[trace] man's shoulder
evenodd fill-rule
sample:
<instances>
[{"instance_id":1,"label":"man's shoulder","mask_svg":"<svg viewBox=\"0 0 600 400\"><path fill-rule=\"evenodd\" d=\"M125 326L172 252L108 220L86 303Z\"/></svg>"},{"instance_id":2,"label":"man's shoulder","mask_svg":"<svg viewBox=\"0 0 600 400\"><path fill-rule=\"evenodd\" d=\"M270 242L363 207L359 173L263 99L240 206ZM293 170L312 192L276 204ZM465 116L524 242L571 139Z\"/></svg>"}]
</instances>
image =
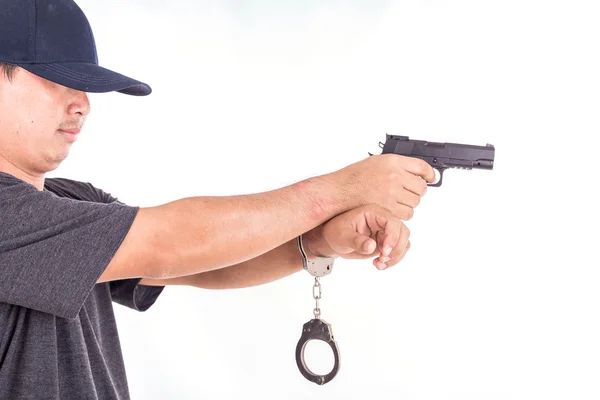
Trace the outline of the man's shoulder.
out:
<instances>
[{"instance_id":1,"label":"man's shoulder","mask_svg":"<svg viewBox=\"0 0 600 400\"><path fill-rule=\"evenodd\" d=\"M46 177L44 183L44 192L50 192L57 196L76 200L103 203L111 203L119 200L108 193L89 182L62 177ZM17 198L21 196L33 193L37 193L37 189L33 185L18 178L10 174L0 171L0 196L7 198Z\"/></svg>"},{"instance_id":2,"label":"man's shoulder","mask_svg":"<svg viewBox=\"0 0 600 400\"><path fill-rule=\"evenodd\" d=\"M90 182L61 177L53 177L45 179L45 189L61 197L66 197L78 200L105 203L110 203L118 200Z\"/></svg>"}]
</instances>

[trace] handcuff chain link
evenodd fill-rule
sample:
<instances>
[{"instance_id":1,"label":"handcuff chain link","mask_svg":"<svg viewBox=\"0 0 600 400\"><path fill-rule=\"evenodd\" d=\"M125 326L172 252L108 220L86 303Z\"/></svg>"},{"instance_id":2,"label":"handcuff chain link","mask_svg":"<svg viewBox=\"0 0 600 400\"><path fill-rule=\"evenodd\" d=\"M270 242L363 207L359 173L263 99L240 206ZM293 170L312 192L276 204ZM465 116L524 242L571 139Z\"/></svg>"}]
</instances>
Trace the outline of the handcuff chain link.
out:
<instances>
[{"instance_id":1,"label":"handcuff chain link","mask_svg":"<svg viewBox=\"0 0 600 400\"><path fill-rule=\"evenodd\" d=\"M313 297L315 300L315 307L313 311L314 317L319 320L321 313L319 301L321 298L321 284L319 278L320 277L315 277L315 282L313 286Z\"/></svg>"}]
</instances>

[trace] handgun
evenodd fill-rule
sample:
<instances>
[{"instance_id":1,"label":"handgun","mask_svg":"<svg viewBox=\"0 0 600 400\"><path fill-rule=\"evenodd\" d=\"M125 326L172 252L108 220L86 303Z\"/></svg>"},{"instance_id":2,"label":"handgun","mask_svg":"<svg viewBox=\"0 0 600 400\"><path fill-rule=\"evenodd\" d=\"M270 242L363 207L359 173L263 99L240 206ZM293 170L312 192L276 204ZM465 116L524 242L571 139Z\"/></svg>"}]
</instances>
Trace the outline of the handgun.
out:
<instances>
[{"instance_id":1,"label":"handgun","mask_svg":"<svg viewBox=\"0 0 600 400\"><path fill-rule=\"evenodd\" d=\"M477 169L492 170L494 165L495 149L494 145L488 144L482 146L454 143L434 142L422 140L412 140L406 136L402 136L386 134L386 143L379 142L379 145L382 150L382 154L392 153L412 157L419 158L425 161L439 172L440 176L437 182L427 185L437 187L441 186L444 171L449 168L464 169Z\"/></svg>"}]
</instances>

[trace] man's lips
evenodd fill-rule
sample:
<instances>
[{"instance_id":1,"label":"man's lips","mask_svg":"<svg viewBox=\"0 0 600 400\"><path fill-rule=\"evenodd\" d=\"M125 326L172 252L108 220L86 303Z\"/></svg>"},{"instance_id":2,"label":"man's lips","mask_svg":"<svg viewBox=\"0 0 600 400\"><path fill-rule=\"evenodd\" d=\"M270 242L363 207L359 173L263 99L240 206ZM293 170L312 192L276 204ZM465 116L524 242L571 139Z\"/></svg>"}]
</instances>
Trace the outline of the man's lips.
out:
<instances>
[{"instance_id":1,"label":"man's lips","mask_svg":"<svg viewBox=\"0 0 600 400\"><path fill-rule=\"evenodd\" d=\"M77 128L73 128L75 129L61 129L58 131L71 134L73 135L76 135L80 133L81 129Z\"/></svg>"}]
</instances>

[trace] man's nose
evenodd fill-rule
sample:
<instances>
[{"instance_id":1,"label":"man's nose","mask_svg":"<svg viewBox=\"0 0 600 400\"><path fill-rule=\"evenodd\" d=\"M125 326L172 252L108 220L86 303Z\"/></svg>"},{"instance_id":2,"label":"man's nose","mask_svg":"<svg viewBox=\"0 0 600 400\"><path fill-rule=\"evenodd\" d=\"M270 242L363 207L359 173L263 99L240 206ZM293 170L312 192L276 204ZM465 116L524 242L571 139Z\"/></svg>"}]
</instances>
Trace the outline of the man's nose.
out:
<instances>
[{"instance_id":1,"label":"man's nose","mask_svg":"<svg viewBox=\"0 0 600 400\"><path fill-rule=\"evenodd\" d=\"M68 107L68 114L71 115L80 114L85 117L89 114L90 110L90 104L89 99L87 93L80 91L72 90L72 96L71 101Z\"/></svg>"}]
</instances>

